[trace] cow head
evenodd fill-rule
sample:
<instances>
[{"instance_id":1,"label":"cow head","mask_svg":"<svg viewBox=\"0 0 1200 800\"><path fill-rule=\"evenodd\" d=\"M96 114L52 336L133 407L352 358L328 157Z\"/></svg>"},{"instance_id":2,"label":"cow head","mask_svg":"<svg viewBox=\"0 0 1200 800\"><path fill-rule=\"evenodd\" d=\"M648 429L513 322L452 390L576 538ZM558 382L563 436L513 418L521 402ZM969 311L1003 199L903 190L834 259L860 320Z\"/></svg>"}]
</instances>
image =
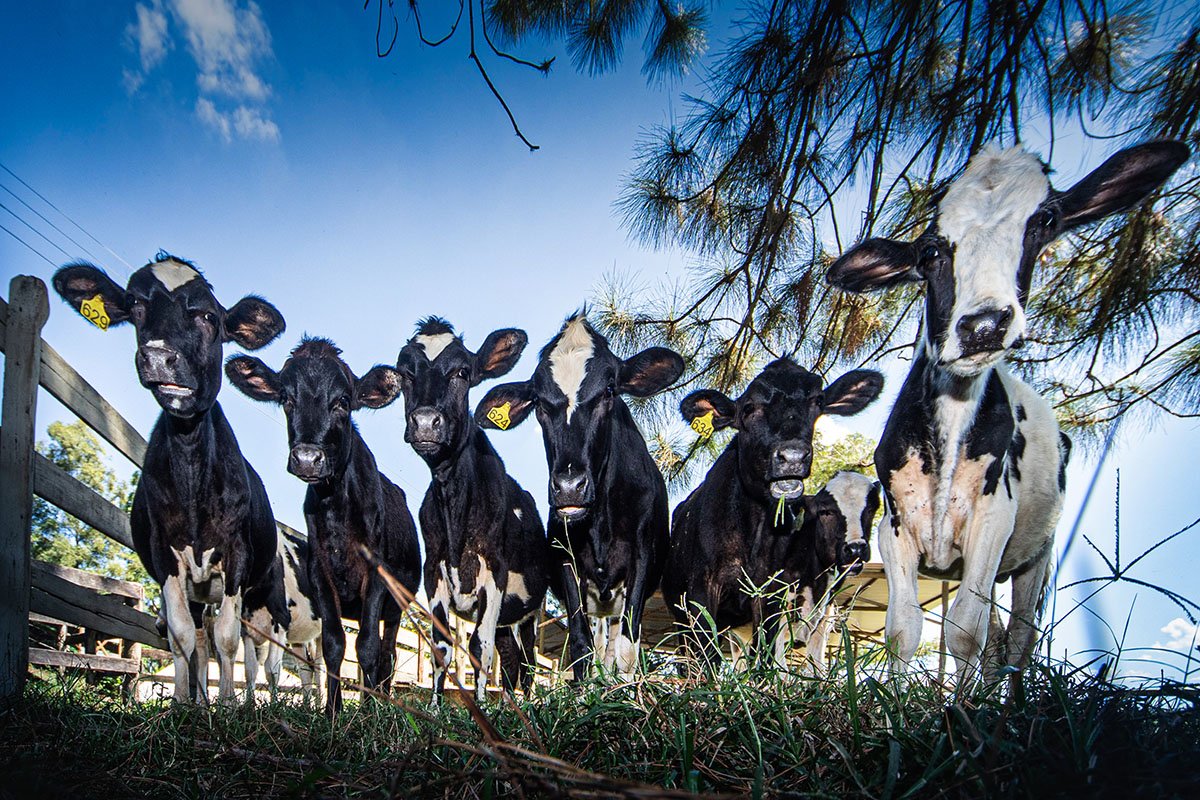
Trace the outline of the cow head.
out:
<instances>
[{"instance_id":1,"label":"cow head","mask_svg":"<svg viewBox=\"0 0 1200 800\"><path fill-rule=\"evenodd\" d=\"M526 332L516 329L501 329L490 333L476 353L468 350L448 322L435 316L418 323L417 333L399 352L396 369L400 376L406 411L405 439L428 464L439 463L459 451L465 442L474 423L468 405L468 391L484 380L504 375L512 369L527 343Z\"/></svg>"},{"instance_id":2,"label":"cow head","mask_svg":"<svg viewBox=\"0 0 1200 800\"><path fill-rule=\"evenodd\" d=\"M567 319L559 333L542 349L534 375L527 381L500 385L489 391L476 409L476 419L482 427L507 428L521 423L533 409L542 429L549 471L549 503L560 518L573 521L585 518L596 498L595 491L611 451L614 416L633 422L621 395L647 397L664 389L679 378L684 368L682 356L666 348L652 347L624 360L612 353L605 338L593 329L581 312Z\"/></svg>"},{"instance_id":3,"label":"cow head","mask_svg":"<svg viewBox=\"0 0 1200 800\"><path fill-rule=\"evenodd\" d=\"M874 370L853 370L824 387L820 377L784 357L768 364L736 401L714 389L704 389L689 394L681 403L682 416L689 422L709 414L713 429L736 428L738 468L743 487L753 496L767 502L781 498L792 501L800 498L811 469L813 436L816 419L822 414L851 415L858 413L877 397L883 386L883 376Z\"/></svg>"},{"instance_id":4,"label":"cow head","mask_svg":"<svg viewBox=\"0 0 1200 800\"><path fill-rule=\"evenodd\" d=\"M359 379L339 356L341 352L329 339L305 338L293 351L278 373L259 359L251 356L235 356L226 363L225 372L232 384L252 399L282 405L286 416L289 445L288 471L308 483L316 483L341 476L349 463L353 438L352 411L362 408L381 408L391 403L399 394L399 377L391 367L377 365Z\"/></svg>"},{"instance_id":5,"label":"cow head","mask_svg":"<svg viewBox=\"0 0 1200 800\"><path fill-rule=\"evenodd\" d=\"M285 329L284 319L275 307L259 297L247 296L227 310L217 300L210 285L190 262L161 253L155 261L134 272L124 289L97 267L84 263L69 264L58 270L53 279L54 289L78 311L84 301L102 305L111 326L131 322L138 336L135 363L139 379L166 412L182 419L202 415L212 407L220 388L223 343L234 342L250 351L265 346Z\"/></svg>"},{"instance_id":6,"label":"cow head","mask_svg":"<svg viewBox=\"0 0 1200 800\"><path fill-rule=\"evenodd\" d=\"M1041 160L1017 147L1007 150L987 149L972 158L962 175L949 186L928 229L912 243L872 237L846 252L831 266L827 277L831 284L855 293L882 289L904 282L925 283L924 346L929 358L955 375L973 377L983 373L1024 341L1026 330L1025 310L1035 262L1046 246L1068 230L1132 208L1162 184L1190 156L1187 146L1175 141L1157 141L1122 150L1066 192L1052 189Z\"/></svg>"},{"instance_id":7,"label":"cow head","mask_svg":"<svg viewBox=\"0 0 1200 800\"><path fill-rule=\"evenodd\" d=\"M834 475L818 493L805 499L806 516L815 526L815 540L819 563L841 574L857 575L870 557L870 537L872 523L881 503L881 487L878 482L859 473L840 471Z\"/></svg>"}]
</instances>

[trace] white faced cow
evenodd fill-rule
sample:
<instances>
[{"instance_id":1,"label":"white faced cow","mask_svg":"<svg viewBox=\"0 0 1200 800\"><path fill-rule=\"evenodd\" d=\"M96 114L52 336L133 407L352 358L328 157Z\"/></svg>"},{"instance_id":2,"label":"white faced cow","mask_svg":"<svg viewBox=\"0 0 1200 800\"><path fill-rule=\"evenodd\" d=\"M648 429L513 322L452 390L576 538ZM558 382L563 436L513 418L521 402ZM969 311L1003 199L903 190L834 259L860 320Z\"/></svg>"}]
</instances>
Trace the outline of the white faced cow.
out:
<instances>
[{"instance_id":1,"label":"white faced cow","mask_svg":"<svg viewBox=\"0 0 1200 800\"><path fill-rule=\"evenodd\" d=\"M229 700L234 692L234 661L242 632L241 616L266 608L275 624L287 626L282 578L277 559L277 530L262 481L242 455L233 432L216 398L221 386L222 346L231 341L251 350L266 345L284 330L284 319L274 307L260 298L247 296L227 310L217 300L209 284L191 263L162 253L156 260L136 271L123 289L96 266L82 263L65 266L53 276L55 290L78 311L84 301L102 305L112 326L131 321L137 333L136 369L140 380L163 409L149 439L142 475L133 498L130 520L133 545L148 573L162 586L162 597L175 670L175 700L206 700L207 654L203 644L202 619L205 605L218 609L212 632L220 669L219 696ZM245 651L249 676L257 672L252 646Z\"/></svg>"},{"instance_id":2,"label":"white faced cow","mask_svg":"<svg viewBox=\"0 0 1200 800\"><path fill-rule=\"evenodd\" d=\"M919 643L923 615L917 599L917 572L962 579L960 589L945 621L946 641L964 679L976 673L987 641L989 672L1003 664L1022 666L1031 653L1048 578L1054 530L1061 510L1070 440L1060 434L1050 404L1003 368L1004 356L1022 344L1026 335L1025 309L1034 264L1045 247L1064 232L1134 206L1165 181L1188 156L1187 147L1164 140L1122 150L1066 192L1052 189L1040 159L1020 149L988 149L974 157L946 193L929 228L912 243L872 238L849 250L830 267L828 281L852 292L878 291L905 282L925 283L925 311L917 354L874 456L889 501L877 538L889 584L887 637L898 659L910 661ZM994 581L1013 578L1011 618L1005 633L992 603Z\"/></svg>"}]
</instances>

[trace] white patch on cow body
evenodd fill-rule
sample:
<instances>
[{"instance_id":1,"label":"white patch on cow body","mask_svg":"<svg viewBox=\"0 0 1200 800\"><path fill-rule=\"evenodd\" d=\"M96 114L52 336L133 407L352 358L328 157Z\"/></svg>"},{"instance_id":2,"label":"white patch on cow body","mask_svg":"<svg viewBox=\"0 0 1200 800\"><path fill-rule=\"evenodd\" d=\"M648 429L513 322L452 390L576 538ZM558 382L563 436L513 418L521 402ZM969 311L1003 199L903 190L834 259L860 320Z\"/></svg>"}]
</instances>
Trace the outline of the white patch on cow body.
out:
<instances>
[{"instance_id":1,"label":"white patch on cow body","mask_svg":"<svg viewBox=\"0 0 1200 800\"><path fill-rule=\"evenodd\" d=\"M188 545L182 550L171 549L176 558L178 574L188 600L195 602L213 605L221 603L224 592L224 574L220 566L212 563L215 553L214 549L204 550L197 559L192 545Z\"/></svg>"},{"instance_id":2,"label":"white patch on cow body","mask_svg":"<svg viewBox=\"0 0 1200 800\"><path fill-rule=\"evenodd\" d=\"M568 424L578 401L578 394L585 376L588 362L594 353L594 342L582 316L572 318L565 323L558 340L549 356L551 377L567 399L566 420Z\"/></svg>"},{"instance_id":3,"label":"white patch on cow body","mask_svg":"<svg viewBox=\"0 0 1200 800\"><path fill-rule=\"evenodd\" d=\"M428 360L432 362L453 342L457 339L456 335L448 332L428 335L418 335L414 337L413 341L422 347Z\"/></svg>"},{"instance_id":4,"label":"white patch on cow body","mask_svg":"<svg viewBox=\"0 0 1200 800\"><path fill-rule=\"evenodd\" d=\"M524 603L528 602L532 596L528 589L523 575L516 572L509 572L506 594L509 596L515 596Z\"/></svg>"},{"instance_id":5,"label":"white patch on cow body","mask_svg":"<svg viewBox=\"0 0 1200 800\"><path fill-rule=\"evenodd\" d=\"M513 507L513 513L517 520L523 520L522 510L518 507Z\"/></svg>"},{"instance_id":6,"label":"white patch on cow body","mask_svg":"<svg viewBox=\"0 0 1200 800\"><path fill-rule=\"evenodd\" d=\"M173 292L180 287L201 276L193 267L171 259L152 264L151 271L154 276L169 292Z\"/></svg>"},{"instance_id":7,"label":"white patch on cow body","mask_svg":"<svg viewBox=\"0 0 1200 800\"><path fill-rule=\"evenodd\" d=\"M286 643L295 646L305 646L321 638L321 620L313 607L309 598L302 593L296 569L304 567L294 546L285 536L279 535L278 553L282 558L285 596L289 613L289 623L286 633ZM295 562L296 568L291 565Z\"/></svg>"},{"instance_id":8,"label":"white patch on cow body","mask_svg":"<svg viewBox=\"0 0 1200 800\"><path fill-rule=\"evenodd\" d=\"M1026 324L1025 314L1018 299L1017 274L1023 250L1026 226L1030 217L1049 195L1050 185L1038 158L1018 147L1005 150L989 147L972 158L963 174L951 185L938 207L937 228L954 248L955 300L940 361L948 365L962 357L962 348L957 335L957 324L964 316L983 311L1009 308L1014 312L1003 342L1006 349L1024 335ZM1003 353L984 355L961 366L976 373L999 360Z\"/></svg>"}]
</instances>

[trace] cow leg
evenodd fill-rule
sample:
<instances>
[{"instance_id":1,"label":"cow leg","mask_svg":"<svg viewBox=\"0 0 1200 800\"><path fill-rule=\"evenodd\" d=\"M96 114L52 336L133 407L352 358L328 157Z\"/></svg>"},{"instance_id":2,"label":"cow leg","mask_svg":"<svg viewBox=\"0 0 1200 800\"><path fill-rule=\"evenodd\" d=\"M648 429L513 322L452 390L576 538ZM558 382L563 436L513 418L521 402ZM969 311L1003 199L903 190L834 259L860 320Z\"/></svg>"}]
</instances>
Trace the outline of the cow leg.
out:
<instances>
[{"instance_id":1,"label":"cow leg","mask_svg":"<svg viewBox=\"0 0 1200 800\"><path fill-rule=\"evenodd\" d=\"M313 581L313 603L322 621L320 641L320 650L325 668L326 697L325 710L328 717L334 718L342 706L342 697L340 677L345 651L345 632L342 626L338 607L332 593L337 590L322 581Z\"/></svg>"},{"instance_id":2,"label":"cow leg","mask_svg":"<svg viewBox=\"0 0 1200 800\"><path fill-rule=\"evenodd\" d=\"M211 633L213 620L210 606L191 602L191 609L195 639L195 649L191 664L191 689L193 701L203 703L209 703L208 688Z\"/></svg>"},{"instance_id":3,"label":"cow leg","mask_svg":"<svg viewBox=\"0 0 1200 800\"><path fill-rule=\"evenodd\" d=\"M256 642L255 637L248 627L242 625L242 642L245 684L245 703L253 705L255 698L255 691L258 679L259 665L266 662L268 641L264 639L260 642Z\"/></svg>"},{"instance_id":4,"label":"cow leg","mask_svg":"<svg viewBox=\"0 0 1200 800\"><path fill-rule=\"evenodd\" d=\"M268 643L268 647L265 660L265 671L271 702L277 702L281 683L284 648L273 640ZM275 638L282 641L286 634L282 631L276 631Z\"/></svg>"},{"instance_id":5,"label":"cow leg","mask_svg":"<svg viewBox=\"0 0 1200 800\"><path fill-rule=\"evenodd\" d=\"M832 605L828 604L822 609L818 618L815 622L805 644L806 650L806 658L815 675L823 675L826 671L826 658L827 640L831 619Z\"/></svg>"},{"instance_id":6,"label":"cow leg","mask_svg":"<svg viewBox=\"0 0 1200 800\"><path fill-rule=\"evenodd\" d=\"M923 610L919 604L917 587L919 554L915 540L907 531L894 529L891 523L889 511L885 510L876 535L887 578L888 600L885 628L886 640L897 665L910 663L915 654L920 642L924 618Z\"/></svg>"},{"instance_id":7,"label":"cow leg","mask_svg":"<svg viewBox=\"0 0 1200 800\"><path fill-rule=\"evenodd\" d=\"M570 563L564 563L559 566L562 572L561 582L564 592L564 604L567 610L569 651L574 681L583 681L592 662L593 650L588 621L584 612L581 596L586 590L585 579L577 579L576 572Z\"/></svg>"},{"instance_id":8,"label":"cow leg","mask_svg":"<svg viewBox=\"0 0 1200 800\"><path fill-rule=\"evenodd\" d=\"M1011 536L1014 520L1015 503L1000 495L994 495L990 498L981 498L968 524L963 544L963 576L954 602L948 613L945 625L947 647L955 658L959 683L964 686L975 678L979 665L980 655L986 643L989 611L991 606L995 579L1002 554Z\"/></svg>"},{"instance_id":9,"label":"cow leg","mask_svg":"<svg viewBox=\"0 0 1200 800\"><path fill-rule=\"evenodd\" d=\"M448 634L449 628L448 610L449 606L449 588L445 577L438 577L431 605L431 615L433 620L432 633L432 646L430 655L433 675L433 702L439 703L444 692L445 674L451 662L453 644Z\"/></svg>"},{"instance_id":10,"label":"cow leg","mask_svg":"<svg viewBox=\"0 0 1200 800\"><path fill-rule=\"evenodd\" d=\"M517 640L515 626L503 626L496 631L496 651L500 661L502 684L506 691L513 692L522 682L522 671L523 663L520 645Z\"/></svg>"},{"instance_id":11,"label":"cow leg","mask_svg":"<svg viewBox=\"0 0 1200 800\"><path fill-rule=\"evenodd\" d=\"M396 644L401 620L399 617L384 620L382 639L380 690L386 693L390 694L395 665ZM387 599L384 606L388 604Z\"/></svg>"},{"instance_id":12,"label":"cow leg","mask_svg":"<svg viewBox=\"0 0 1200 800\"><path fill-rule=\"evenodd\" d=\"M186 702L193 698L192 687L191 663L196 653L197 630L181 579L177 576L169 576L162 586L162 600L167 626L168 638L174 661L174 701L179 702ZM207 665L197 665L199 669Z\"/></svg>"},{"instance_id":13,"label":"cow leg","mask_svg":"<svg viewBox=\"0 0 1200 800\"><path fill-rule=\"evenodd\" d=\"M377 576L371 576L367 585L360 618L360 628L356 643L356 653L363 672L367 689L379 690L381 678L382 643L380 635L380 623L384 600L387 594L381 579Z\"/></svg>"},{"instance_id":14,"label":"cow leg","mask_svg":"<svg viewBox=\"0 0 1200 800\"><path fill-rule=\"evenodd\" d=\"M519 686L527 697L531 691L536 663L536 657L535 653L538 618L536 614L531 614L528 618L520 623L517 629L519 634L520 655L519 666Z\"/></svg>"},{"instance_id":15,"label":"cow leg","mask_svg":"<svg viewBox=\"0 0 1200 800\"><path fill-rule=\"evenodd\" d=\"M477 603L476 626L471 638L471 652L478 660L478 666L475 671L475 693L477 702L484 703L487 698L487 685L496 651L497 625L501 608L501 594L492 579L487 579L477 593Z\"/></svg>"},{"instance_id":16,"label":"cow leg","mask_svg":"<svg viewBox=\"0 0 1200 800\"><path fill-rule=\"evenodd\" d=\"M645 548L639 555L632 582L626 593L624 605L620 616L622 627L615 645L616 649L616 666L621 677L627 679L633 676L637 668L640 645L640 632L645 603L647 598L647 573L651 556L649 549ZM643 531L640 541L650 541L650 537Z\"/></svg>"},{"instance_id":17,"label":"cow leg","mask_svg":"<svg viewBox=\"0 0 1200 800\"><path fill-rule=\"evenodd\" d=\"M1053 546L1052 536L1042 553L1020 573L1012 576L1012 606L1007 633L1007 652L1002 654L1007 665L1023 668L1031 655L1037 635L1037 623L1042 610L1050 577Z\"/></svg>"},{"instance_id":18,"label":"cow leg","mask_svg":"<svg viewBox=\"0 0 1200 800\"><path fill-rule=\"evenodd\" d=\"M309 703L311 698L316 696L319 701L319 691L317 671L317 663L321 657L317 649L320 644L312 642L306 642L298 649L301 656L298 660L298 670L302 690L301 695L305 703Z\"/></svg>"},{"instance_id":19,"label":"cow leg","mask_svg":"<svg viewBox=\"0 0 1200 800\"><path fill-rule=\"evenodd\" d=\"M221 702L229 702L235 695L234 667L242 628L241 616L242 600L240 593L223 595L218 615L213 626L213 644L216 650L219 668L219 682L218 697Z\"/></svg>"}]
</instances>

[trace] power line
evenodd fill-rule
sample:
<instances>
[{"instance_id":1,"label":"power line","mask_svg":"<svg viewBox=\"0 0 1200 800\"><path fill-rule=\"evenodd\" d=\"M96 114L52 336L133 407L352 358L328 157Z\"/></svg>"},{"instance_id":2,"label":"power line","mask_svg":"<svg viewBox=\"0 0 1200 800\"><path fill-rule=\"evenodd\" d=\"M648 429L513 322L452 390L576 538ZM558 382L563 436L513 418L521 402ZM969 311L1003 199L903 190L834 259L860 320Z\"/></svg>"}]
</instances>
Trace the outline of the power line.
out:
<instances>
[{"instance_id":1,"label":"power line","mask_svg":"<svg viewBox=\"0 0 1200 800\"><path fill-rule=\"evenodd\" d=\"M64 257L70 258L69 254L59 246L1 202L0 209L7 212L23 224L64 255Z\"/></svg>"},{"instance_id":2,"label":"power line","mask_svg":"<svg viewBox=\"0 0 1200 800\"><path fill-rule=\"evenodd\" d=\"M0 187L11 195L29 210L36 215L52 228L95 261L101 260L93 253L59 228L59 227L31 206L23 199L6 186L0 183Z\"/></svg>"},{"instance_id":3,"label":"power line","mask_svg":"<svg viewBox=\"0 0 1200 800\"><path fill-rule=\"evenodd\" d=\"M132 272L134 268L118 254L98 239L83 227L15 173L2 162L0 162L0 167L68 221L98 245L107 251L127 268L127 274Z\"/></svg>"},{"instance_id":4,"label":"power line","mask_svg":"<svg viewBox=\"0 0 1200 800\"><path fill-rule=\"evenodd\" d=\"M34 253L42 258L53 267L57 267L57 264L24 240L19 236L0 223L0 229L7 233Z\"/></svg>"}]
</instances>

